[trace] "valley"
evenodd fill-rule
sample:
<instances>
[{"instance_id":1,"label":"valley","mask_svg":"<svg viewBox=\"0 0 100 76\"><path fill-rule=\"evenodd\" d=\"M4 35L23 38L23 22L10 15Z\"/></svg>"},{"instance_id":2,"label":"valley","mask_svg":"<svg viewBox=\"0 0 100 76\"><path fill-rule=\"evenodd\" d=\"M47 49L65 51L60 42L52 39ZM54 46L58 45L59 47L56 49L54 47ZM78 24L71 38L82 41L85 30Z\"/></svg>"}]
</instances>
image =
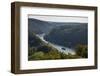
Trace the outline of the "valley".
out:
<instances>
[{"instance_id":1,"label":"valley","mask_svg":"<svg viewBox=\"0 0 100 76\"><path fill-rule=\"evenodd\" d=\"M88 24L86 23L69 22L56 22L44 21L32 18L29 18L28 21L28 27L29 25L28 30L28 57L29 55L28 59L31 60L46 60L51 59L49 60L60 59L72 59L83 58L87 58L88 56L87 51L88 51L87 47L88 43L87 44L88 40Z\"/></svg>"}]
</instances>

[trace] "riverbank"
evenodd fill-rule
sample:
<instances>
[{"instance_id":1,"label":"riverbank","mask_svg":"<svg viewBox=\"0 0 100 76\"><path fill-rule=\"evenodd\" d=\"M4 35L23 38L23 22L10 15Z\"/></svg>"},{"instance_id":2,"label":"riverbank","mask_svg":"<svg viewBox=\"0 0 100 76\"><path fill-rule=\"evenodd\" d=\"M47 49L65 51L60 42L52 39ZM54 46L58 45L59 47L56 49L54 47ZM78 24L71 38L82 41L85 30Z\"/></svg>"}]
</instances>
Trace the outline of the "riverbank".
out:
<instances>
[{"instance_id":1,"label":"riverbank","mask_svg":"<svg viewBox=\"0 0 100 76\"><path fill-rule=\"evenodd\" d=\"M66 54L70 53L70 54L74 55L75 53L76 52L72 49L62 46L55 44L52 43L45 40L44 38L45 34L37 34L36 36L41 39L41 40L47 44L48 44L55 48L60 52L62 52Z\"/></svg>"}]
</instances>

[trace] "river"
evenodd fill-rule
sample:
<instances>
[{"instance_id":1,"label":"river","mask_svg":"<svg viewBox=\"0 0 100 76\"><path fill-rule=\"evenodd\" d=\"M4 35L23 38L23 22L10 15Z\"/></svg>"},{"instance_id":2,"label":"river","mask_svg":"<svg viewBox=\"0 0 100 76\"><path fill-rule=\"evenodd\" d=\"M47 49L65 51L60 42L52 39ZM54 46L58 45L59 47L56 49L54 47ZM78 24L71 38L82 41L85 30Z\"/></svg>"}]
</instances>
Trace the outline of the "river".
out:
<instances>
[{"instance_id":1,"label":"river","mask_svg":"<svg viewBox=\"0 0 100 76\"><path fill-rule=\"evenodd\" d=\"M75 53L76 52L72 49L59 45L55 44L45 40L44 38L45 34L37 34L36 36L38 37L44 42L50 45L55 48L59 51L64 53L67 54L69 53L74 55Z\"/></svg>"}]
</instances>

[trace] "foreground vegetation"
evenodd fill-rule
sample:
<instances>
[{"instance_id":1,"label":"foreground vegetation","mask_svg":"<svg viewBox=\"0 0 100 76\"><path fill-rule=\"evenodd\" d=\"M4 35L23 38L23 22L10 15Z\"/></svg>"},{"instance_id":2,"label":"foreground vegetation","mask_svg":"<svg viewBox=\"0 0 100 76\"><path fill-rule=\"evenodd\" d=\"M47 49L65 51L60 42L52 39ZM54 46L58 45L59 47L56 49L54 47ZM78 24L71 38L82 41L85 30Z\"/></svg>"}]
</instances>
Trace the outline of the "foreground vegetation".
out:
<instances>
[{"instance_id":1,"label":"foreground vegetation","mask_svg":"<svg viewBox=\"0 0 100 76\"><path fill-rule=\"evenodd\" d=\"M29 51L28 55L29 53L28 57L29 55L28 60L49 60L62 59L70 59L83 58L87 58L88 56L87 52L88 54L87 50L87 46L85 45L77 45L75 49L76 53L75 55L69 54L71 53L66 54L62 52L60 52L55 48L54 48L49 45L45 45L41 46L36 48L37 47L31 47L30 46Z\"/></svg>"}]
</instances>

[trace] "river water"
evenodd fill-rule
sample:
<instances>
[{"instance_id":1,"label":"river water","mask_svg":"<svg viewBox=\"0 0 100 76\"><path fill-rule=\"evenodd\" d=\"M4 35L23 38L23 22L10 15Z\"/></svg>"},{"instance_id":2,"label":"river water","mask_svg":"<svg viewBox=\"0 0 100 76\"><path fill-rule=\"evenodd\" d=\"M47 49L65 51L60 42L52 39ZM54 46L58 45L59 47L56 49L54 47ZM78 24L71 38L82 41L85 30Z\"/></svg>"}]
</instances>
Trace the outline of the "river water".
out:
<instances>
[{"instance_id":1,"label":"river water","mask_svg":"<svg viewBox=\"0 0 100 76\"><path fill-rule=\"evenodd\" d=\"M64 53L67 54L69 53L74 55L75 53L76 52L72 49L59 45L49 42L44 39L45 34L37 34L36 36L38 37L44 42L50 45L55 48L59 51Z\"/></svg>"}]
</instances>

